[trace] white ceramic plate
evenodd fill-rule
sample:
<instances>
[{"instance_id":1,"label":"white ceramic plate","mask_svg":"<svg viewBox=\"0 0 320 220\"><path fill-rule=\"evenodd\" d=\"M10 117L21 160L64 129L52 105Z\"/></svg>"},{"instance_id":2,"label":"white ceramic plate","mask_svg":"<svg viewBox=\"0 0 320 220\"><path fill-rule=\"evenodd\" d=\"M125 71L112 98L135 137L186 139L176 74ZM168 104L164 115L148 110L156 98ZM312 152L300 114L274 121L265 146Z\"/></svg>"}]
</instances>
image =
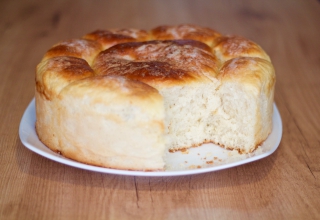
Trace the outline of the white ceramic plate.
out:
<instances>
[{"instance_id":1,"label":"white ceramic plate","mask_svg":"<svg viewBox=\"0 0 320 220\"><path fill-rule=\"evenodd\" d=\"M226 150L214 144L205 144L199 147L192 148L185 152L166 153L165 157L167 166L166 171L149 172L120 170L99 167L80 163L64 157L52 151L48 148L39 140L35 130L35 123L36 119L35 110L35 100L33 99L30 103L25 112L20 123L19 134L21 141L27 148L36 153L54 161L71 166L92 171L113 174L139 176L175 176L196 174L215 171L237 166L261 159L270 155L278 148L282 135L282 124L279 112L275 104L274 103L273 128L272 132L264 143L256 150L252 154L241 155L236 151Z\"/></svg>"}]
</instances>

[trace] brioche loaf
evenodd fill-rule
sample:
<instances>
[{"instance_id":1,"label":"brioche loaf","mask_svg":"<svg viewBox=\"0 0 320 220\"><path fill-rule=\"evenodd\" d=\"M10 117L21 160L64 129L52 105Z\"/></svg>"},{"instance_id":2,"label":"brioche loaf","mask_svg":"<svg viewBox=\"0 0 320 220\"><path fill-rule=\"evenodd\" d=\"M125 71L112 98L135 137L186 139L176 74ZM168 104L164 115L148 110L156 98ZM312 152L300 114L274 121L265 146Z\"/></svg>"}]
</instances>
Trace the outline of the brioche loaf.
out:
<instances>
[{"instance_id":1,"label":"brioche loaf","mask_svg":"<svg viewBox=\"0 0 320 220\"><path fill-rule=\"evenodd\" d=\"M258 145L266 139L272 128L273 101L275 80L275 73L269 57L258 44L241 37L235 36L224 36L211 29L192 25L180 25L176 26L161 26L148 31L132 29L99 30L88 34L79 39L74 39L60 42L47 51L36 70L36 130L40 140L51 149L69 158L85 163L109 168L133 170L165 170L164 151L175 151L211 142L229 149L235 149L242 153L248 153L254 151Z\"/></svg>"}]
</instances>

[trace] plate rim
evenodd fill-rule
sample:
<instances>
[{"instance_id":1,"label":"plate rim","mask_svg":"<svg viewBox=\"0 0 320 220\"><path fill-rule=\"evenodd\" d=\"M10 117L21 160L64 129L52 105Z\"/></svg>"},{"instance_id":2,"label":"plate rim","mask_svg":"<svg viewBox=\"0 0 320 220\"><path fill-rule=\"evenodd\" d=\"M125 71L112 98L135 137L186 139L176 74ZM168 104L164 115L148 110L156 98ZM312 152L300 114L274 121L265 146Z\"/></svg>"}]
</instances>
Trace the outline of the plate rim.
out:
<instances>
[{"instance_id":1,"label":"plate rim","mask_svg":"<svg viewBox=\"0 0 320 220\"><path fill-rule=\"evenodd\" d=\"M273 103L273 130L276 128L278 131L275 142L274 146L268 151L255 156L232 162L220 165L215 166L196 169L181 170L167 171L142 171L122 170L95 166L86 164L69 159L59 155L48 148L41 142L36 134L35 134L38 142L48 149L49 153L42 150L37 147L32 145L28 140L30 136L34 135L33 132L35 133L35 98L33 98L25 110L20 122L19 129L19 136L21 141L24 146L33 152L46 158L65 165L86 170L91 171L102 173L121 175L132 176L164 177L167 176L181 176L198 174L217 171L238 166L262 159L272 154L279 147L281 140L283 131L281 118L280 113L275 103ZM29 117L33 115L34 113L34 118ZM272 132L267 139L271 136Z\"/></svg>"}]
</instances>

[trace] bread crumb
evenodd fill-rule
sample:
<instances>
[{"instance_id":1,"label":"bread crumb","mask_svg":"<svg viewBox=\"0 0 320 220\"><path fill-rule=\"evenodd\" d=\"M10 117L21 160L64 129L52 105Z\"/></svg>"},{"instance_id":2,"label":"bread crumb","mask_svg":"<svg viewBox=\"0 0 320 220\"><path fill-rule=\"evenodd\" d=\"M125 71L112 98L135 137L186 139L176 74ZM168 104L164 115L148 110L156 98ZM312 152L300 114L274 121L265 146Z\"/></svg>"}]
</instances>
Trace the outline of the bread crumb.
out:
<instances>
[{"instance_id":1,"label":"bread crumb","mask_svg":"<svg viewBox=\"0 0 320 220\"><path fill-rule=\"evenodd\" d=\"M235 156L239 156L240 155L238 151L236 150L232 150L228 152L228 156L230 157Z\"/></svg>"},{"instance_id":2,"label":"bread crumb","mask_svg":"<svg viewBox=\"0 0 320 220\"><path fill-rule=\"evenodd\" d=\"M183 154L189 154L189 150L187 149L182 149L181 152Z\"/></svg>"},{"instance_id":3,"label":"bread crumb","mask_svg":"<svg viewBox=\"0 0 320 220\"><path fill-rule=\"evenodd\" d=\"M198 169L203 168L199 165L195 166L197 165L192 165L187 168L192 169Z\"/></svg>"}]
</instances>

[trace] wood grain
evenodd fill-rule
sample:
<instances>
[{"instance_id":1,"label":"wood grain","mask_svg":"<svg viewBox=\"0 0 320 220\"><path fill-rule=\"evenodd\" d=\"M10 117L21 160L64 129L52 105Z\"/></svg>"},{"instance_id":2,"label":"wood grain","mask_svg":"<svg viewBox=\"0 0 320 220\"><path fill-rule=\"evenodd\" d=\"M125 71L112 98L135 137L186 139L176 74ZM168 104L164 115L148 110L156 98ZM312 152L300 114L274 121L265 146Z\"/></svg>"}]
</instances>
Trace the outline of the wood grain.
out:
<instances>
[{"instance_id":1,"label":"wood grain","mask_svg":"<svg viewBox=\"0 0 320 220\"><path fill-rule=\"evenodd\" d=\"M0 174L0 219L195 219L320 219L320 213L320 100L320 27L320 2L312 0L256 1L252 0L232 1L181 0L169 1L141 1L137 0L125 1L76 1L2 0L0 4L0 63L1 69L0 92ZM78 37L98 28L131 27L148 29L161 24L179 24L192 23L213 28L225 34L229 33L241 35L255 41L263 47L271 57L276 70L277 78L275 101L280 111L283 122L283 138L277 151L265 159L231 169L199 175L176 177L134 177L103 174L77 169L51 161L27 150L21 143L18 136L18 128L23 112L34 95L34 77L35 67L46 50L53 44L63 39Z\"/></svg>"}]
</instances>

